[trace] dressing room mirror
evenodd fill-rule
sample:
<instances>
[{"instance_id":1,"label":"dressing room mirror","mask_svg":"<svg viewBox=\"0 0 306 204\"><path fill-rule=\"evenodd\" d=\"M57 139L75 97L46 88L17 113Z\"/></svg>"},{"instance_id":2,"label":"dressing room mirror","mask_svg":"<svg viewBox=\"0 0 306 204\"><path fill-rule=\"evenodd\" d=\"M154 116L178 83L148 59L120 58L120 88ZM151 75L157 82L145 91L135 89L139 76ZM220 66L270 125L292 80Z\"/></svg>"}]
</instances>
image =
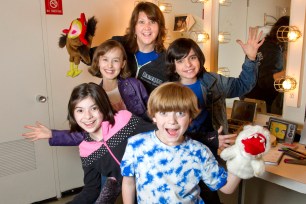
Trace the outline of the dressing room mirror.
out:
<instances>
[{"instance_id":1,"label":"dressing room mirror","mask_svg":"<svg viewBox=\"0 0 306 204\"><path fill-rule=\"evenodd\" d=\"M268 34L275 22L281 17L286 15L290 17L290 10L291 0L232 0L229 5L219 5L218 28L218 32L224 34L225 41L221 42L219 40L218 53L218 66L219 70L226 70L228 76L237 77L239 76L245 56L240 46L236 43L236 39L240 39L245 42L247 40L248 28L258 26L263 31L264 35ZM227 99L227 106L232 108L233 101L238 98ZM286 61L286 53L283 54L283 66L285 69ZM282 115L282 103L279 111L272 113ZM271 114L271 108L266 112ZM270 83L275 83L272 79ZM238 11L240 15L236 15ZM281 96L277 97L281 100ZM264 109L262 113L265 113Z\"/></svg>"}]
</instances>

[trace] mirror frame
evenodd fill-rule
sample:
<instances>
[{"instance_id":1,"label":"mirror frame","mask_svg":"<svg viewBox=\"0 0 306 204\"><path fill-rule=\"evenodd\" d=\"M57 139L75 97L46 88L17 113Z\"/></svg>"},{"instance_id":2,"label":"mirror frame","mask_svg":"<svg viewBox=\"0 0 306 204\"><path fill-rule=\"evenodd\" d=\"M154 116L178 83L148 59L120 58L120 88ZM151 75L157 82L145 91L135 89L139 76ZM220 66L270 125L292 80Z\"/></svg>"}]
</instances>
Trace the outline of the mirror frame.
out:
<instances>
[{"instance_id":1,"label":"mirror frame","mask_svg":"<svg viewBox=\"0 0 306 204\"><path fill-rule=\"evenodd\" d=\"M290 13L290 25L294 25L298 27L302 34L302 37L295 42L289 43L286 70L286 74L295 78L298 84L297 88L293 91L285 93L285 98L284 102L283 115L282 117L297 123L302 124L304 123L305 111L305 101L303 106L300 105L304 103L302 100L306 101L306 89L303 94L301 87L306 86L306 80L302 80L306 72L306 69L303 73L303 67L305 67L305 53L303 53L303 47L306 51L306 42L303 44L304 39L306 40L304 32L305 28L305 16L306 0L291 0ZM219 1L211 0L204 4L204 26L205 30L209 33L210 39L204 46L204 53L206 57L205 67L209 68L209 72L210 71L216 72L218 67L218 35L219 5ZM305 99L303 99L303 95L305 95Z\"/></svg>"},{"instance_id":2,"label":"mirror frame","mask_svg":"<svg viewBox=\"0 0 306 204\"><path fill-rule=\"evenodd\" d=\"M302 36L297 41L288 43L288 50L286 75L290 76L296 79L298 86L292 91L285 93L285 102L286 106L295 107L300 107L301 103L301 91L300 93L302 81L301 75L302 71L303 45L303 38L305 38L304 33L305 25L305 16L306 0L291 0L290 15L290 25L298 27L302 34Z\"/></svg>"}]
</instances>

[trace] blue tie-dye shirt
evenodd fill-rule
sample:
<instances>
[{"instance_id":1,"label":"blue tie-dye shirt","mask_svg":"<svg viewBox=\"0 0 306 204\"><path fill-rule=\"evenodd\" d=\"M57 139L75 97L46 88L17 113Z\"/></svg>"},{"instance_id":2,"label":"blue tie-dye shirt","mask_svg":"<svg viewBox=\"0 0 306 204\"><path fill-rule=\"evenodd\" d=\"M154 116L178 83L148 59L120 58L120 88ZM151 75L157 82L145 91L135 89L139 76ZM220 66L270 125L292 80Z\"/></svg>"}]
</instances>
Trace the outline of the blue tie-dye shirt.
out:
<instances>
[{"instance_id":1,"label":"blue tie-dye shirt","mask_svg":"<svg viewBox=\"0 0 306 204\"><path fill-rule=\"evenodd\" d=\"M200 180L203 180L211 190L217 190L224 186L227 181L227 173L224 168L220 167L210 151L206 146L194 140L186 138L184 142L177 146L168 146L161 142L156 136L155 131L148 132L139 134L128 139L128 143L121 163L121 172L123 176L135 176L136 183L137 199L137 203L204 203L199 195L200 191L198 184Z\"/></svg>"}]
</instances>

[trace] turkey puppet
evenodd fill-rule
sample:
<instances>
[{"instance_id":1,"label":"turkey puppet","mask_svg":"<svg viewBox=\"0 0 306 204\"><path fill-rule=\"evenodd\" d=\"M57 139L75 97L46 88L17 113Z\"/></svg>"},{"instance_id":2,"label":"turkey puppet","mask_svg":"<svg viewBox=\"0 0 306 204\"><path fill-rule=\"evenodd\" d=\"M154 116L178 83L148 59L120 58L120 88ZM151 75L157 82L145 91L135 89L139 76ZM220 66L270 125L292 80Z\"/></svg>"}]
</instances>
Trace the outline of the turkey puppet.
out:
<instances>
[{"instance_id":1,"label":"turkey puppet","mask_svg":"<svg viewBox=\"0 0 306 204\"><path fill-rule=\"evenodd\" d=\"M76 77L83 71L78 68L81 60L86 64L91 64L91 61L89 53L92 41L95 31L97 22L95 17L91 17L86 23L86 18L84 13L81 13L79 18L76 19L71 22L69 29L65 29L62 31L63 33L59 39L59 44L58 42L60 48L64 48L66 46L67 52L68 50L70 64L70 68L66 75L72 77Z\"/></svg>"}]
</instances>

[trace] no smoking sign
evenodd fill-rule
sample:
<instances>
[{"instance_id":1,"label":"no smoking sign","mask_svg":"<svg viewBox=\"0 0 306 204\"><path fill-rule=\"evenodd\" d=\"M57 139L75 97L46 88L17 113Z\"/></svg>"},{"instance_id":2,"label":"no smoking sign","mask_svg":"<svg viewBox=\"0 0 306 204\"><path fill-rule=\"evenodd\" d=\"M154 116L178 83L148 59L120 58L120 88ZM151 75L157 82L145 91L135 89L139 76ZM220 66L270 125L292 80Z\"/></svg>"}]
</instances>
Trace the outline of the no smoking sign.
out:
<instances>
[{"instance_id":1,"label":"no smoking sign","mask_svg":"<svg viewBox=\"0 0 306 204\"><path fill-rule=\"evenodd\" d=\"M45 4L46 14L62 15L63 13L62 4L62 0L45 0Z\"/></svg>"}]
</instances>

